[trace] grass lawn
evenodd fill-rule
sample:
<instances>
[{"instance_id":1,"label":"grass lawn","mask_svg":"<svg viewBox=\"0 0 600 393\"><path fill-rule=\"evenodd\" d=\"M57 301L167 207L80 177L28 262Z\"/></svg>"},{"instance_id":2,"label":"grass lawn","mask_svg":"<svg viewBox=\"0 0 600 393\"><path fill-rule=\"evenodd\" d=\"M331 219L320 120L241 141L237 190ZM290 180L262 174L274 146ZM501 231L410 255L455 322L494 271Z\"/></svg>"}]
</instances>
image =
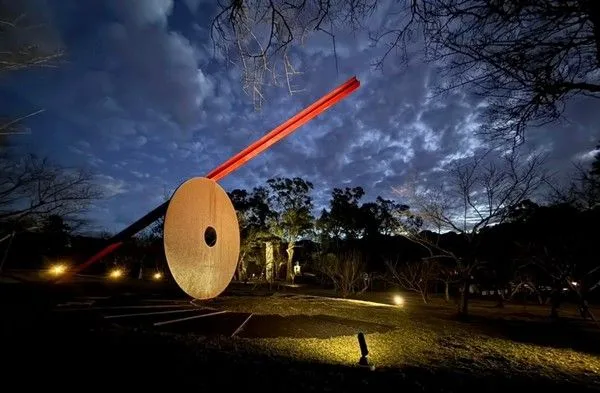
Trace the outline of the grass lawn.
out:
<instances>
[{"instance_id":1,"label":"grass lawn","mask_svg":"<svg viewBox=\"0 0 600 393\"><path fill-rule=\"evenodd\" d=\"M253 318L269 315L280 315L286 318L309 316L340 318L386 326L383 330L366 334L371 361L376 367L375 372L357 366L359 351L356 336L351 334L320 338L272 337L268 338L218 337L202 337L192 332L176 334L141 328L123 327L103 322L92 313L86 315L52 312L50 308L52 294L36 294L27 299L27 291L22 291L16 306L10 292L2 292L2 350L4 361L4 381L15 380L22 387L54 387L63 389L116 388L131 386L138 388L173 388L242 389L275 391L352 391L356 390L473 392L531 388L540 389L561 387L594 390L600 387L600 329L575 317L575 310L563 310L564 320L558 323L549 322L546 307L512 305L502 309L493 308L493 302L472 302L472 319L467 322L456 320L452 306L437 300L424 306L418 298L406 294L403 308L362 301L348 301L286 293L269 296L229 295L210 301L207 305L217 309L253 313ZM379 300L386 300L389 295L379 295ZM34 301L46 295L45 302Z\"/></svg>"},{"instance_id":2,"label":"grass lawn","mask_svg":"<svg viewBox=\"0 0 600 393\"><path fill-rule=\"evenodd\" d=\"M405 295L406 302L402 308L367 302L335 300L315 297L223 297L212 302L214 306L224 309L262 314L299 315L326 315L393 326L393 330L366 335L372 363L379 368L421 367L433 370L447 368L456 372L482 375L502 373L511 376L543 377L586 384L600 382L600 359L595 353L598 349L599 331L591 324L575 319L574 310L567 310L566 314L571 316L557 326L546 319L547 308L535 306L509 306L499 310L487 302L474 302L472 309L473 317L468 323L454 319L454 308L439 301L424 306L417 297ZM256 351L306 361L323 362L331 364L354 365L358 359L358 347L356 336L342 336L322 339L271 338L246 340L238 339L231 342L238 348L251 348Z\"/></svg>"}]
</instances>

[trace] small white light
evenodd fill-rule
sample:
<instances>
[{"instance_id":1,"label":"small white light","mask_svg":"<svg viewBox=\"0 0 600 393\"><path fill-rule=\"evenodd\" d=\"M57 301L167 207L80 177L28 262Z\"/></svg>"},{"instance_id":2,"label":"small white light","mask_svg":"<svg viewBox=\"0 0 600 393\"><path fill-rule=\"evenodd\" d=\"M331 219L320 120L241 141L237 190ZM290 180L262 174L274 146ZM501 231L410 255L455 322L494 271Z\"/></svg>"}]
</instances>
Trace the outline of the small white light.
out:
<instances>
[{"instance_id":1,"label":"small white light","mask_svg":"<svg viewBox=\"0 0 600 393\"><path fill-rule=\"evenodd\" d=\"M399 306L402 306L404 303L404 299L403 297L399 295L395 295L393 299L394 303Z\"/></svg>"},{"instance_id":2,"label":"small white light","mask_svg":"<svg viewBox=\"0 0 600 393\"><path fill-rule=\"evenodd\" d=\"M574 286L578 286L578 282L574 281L573 281L570 283Z\"/></svg>"}]
</instances>

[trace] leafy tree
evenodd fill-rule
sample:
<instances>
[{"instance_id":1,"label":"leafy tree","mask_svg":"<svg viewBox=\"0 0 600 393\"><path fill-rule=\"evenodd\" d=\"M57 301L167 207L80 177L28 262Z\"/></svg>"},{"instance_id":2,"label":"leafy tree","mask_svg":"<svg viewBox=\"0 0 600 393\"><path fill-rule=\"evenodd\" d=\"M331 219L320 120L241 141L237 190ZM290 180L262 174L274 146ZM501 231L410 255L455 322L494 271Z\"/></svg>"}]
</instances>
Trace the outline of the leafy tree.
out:
<instances>
[{"instance_id":1,"label":"leafy tree","mask_svg":"<svg viewBox=\"0 0 600 393\"><path fill-rule=\"evenodd\" d=\"M364 194L364 190L360 187L349 188L347 187L343 190L338 188L334 188L331 199L329 203L330 207L329 211L323 210L319 222L320 229L328 236L332 237L337 240L342 239L357 239L362 233L361 211L358 203Z\"/></svg>"},{"instance_id":2,"label":"leafy tree","mask_svg":"<svg viewBox=\"0 0 600 393\"><path fill-rule=\"evenodd\" d=\"M410 210L408 205L398 203L378 196L376 199L375 203L365 204L361 207L363 214L364 225L367 230L367 234L375 229L377 234L389 236L395 235L402 227L402 221L408 217L406 213Z\"/></svg>"},{"instance_id":3,"label":"leafy tree","mask_svg":"<svg viewBox=\"0 0 600 393\"><path fill-rule=\"evenodd\" d=\"M318 223L320 229L328 236L337 240L344 239L353 240L364 236L371 237L381 234L390 236L394 234L400 229L404 211L408 211L408 206L378 196L375 202L370 202L359 205L360 200L364 194L362 187L351 188L347 187L343 189L334 188L330 202L330 211L323 210Z\"/></svg>"},{"instance_id":4,"label":"leafy tree","mask_svg":"<svg viewBox=\"0 0 600 393\"><path fill-rule=\"evenodd\" d=\"M272 233L284 240L287 244L287 279L292 282L294 277L292 265L296 242L303 236L313 229L312 200L310 193L313 187L312 183L296 177L292 179L288 178L281 178L269 179L267 182L269 190L269 203L274 213L273 217L269 220Z\"/></svg>"},{"instance_id":5,"label":"leafy tree","mask_svg":"<svg viewBox=\"0 0 600 393\"><path fill-rule=\"evenodd\" d=\"M268 191L263 187L256 187L250 194L246 190L236 189L228 194L236 210L240 227L240 235L241 239L240 250L240 254L237 274L239 279L246 279L248 262L255 250L261 250L264 242L271 239L268 224L273 215L268 202Z\"/></svg>"}]
</instances>

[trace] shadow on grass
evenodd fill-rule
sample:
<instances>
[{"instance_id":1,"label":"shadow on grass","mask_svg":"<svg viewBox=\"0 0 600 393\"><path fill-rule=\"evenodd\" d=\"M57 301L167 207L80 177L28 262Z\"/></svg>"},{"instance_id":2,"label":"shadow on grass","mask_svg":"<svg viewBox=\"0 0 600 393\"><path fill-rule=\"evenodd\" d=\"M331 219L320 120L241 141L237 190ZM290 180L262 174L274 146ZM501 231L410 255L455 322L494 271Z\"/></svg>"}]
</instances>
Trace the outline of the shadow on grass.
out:
<instances>
[{"instance_id":1,"label":"shadow on grass","mask_svg":"<svg viewBox=\"0 0 600 393\"><path fill-rule=\"evenodd\" d=\"M11 343L3 348L4 360L10 359L3 371L4 383L13 383L21 389L56 387L63 391L75 388L81 390L109 388L113 391L128 387L156 390L159 386L177 392L181 389L204 388L210 391L247 391L341 391L448 392L505 392L509 389L528 389L573 388L573 384L558 377L552 379L534 376L508 375L500 371L483 375L461 372L452 368L451 364L432 368L417 367L387 368L371 371L351 365L347 366L305 362L236 349L231 344L221 348L218 341L204 341L190 337L160 335L133 331L99 330L85 333L64 327L60 332L47 326L43 334L31 335L24 331L12 337ZM593 386L577 386L578 391L592 390Z\"/></svg>"},{"instance_id":2,"label":"shadow on grass","mask_svg":"<svg viewBox=\"0 0 600 393\"><path fill-rule=\"evenodd\" d=\"M567 348L594 355L600 355L600 329L591 322L580 319L566 318L555 320L545 317L527 314L527 318L507 318L488 316L470 315L467 320L458 319L464 323L474 327L486 334L493 337L501 337L513 341L557 348Z\"/></svg>"},{"instance_id":3,"label":"shadow on grass","mask_svg":"<svg viewBox=\"0 0 600 393\"><path fill-rule=\"evenodd\" d=\"M476 372L469 372L450 361L430 367L383 368L372 371L352 365L335 365L301 361L286 357L270 356L262 352L251 351L239 340L204 339L190 335L176 335L132 329L114 329L93 313L82 315L52 312L50 307L58 299L70 295L54 289L51 293L30 293L26 291L11 291L10 296L15 296L0 302L0 332L3 363L2 376L3 386L15 386L24 391L33 388L65 391L110 389L117 392L122 388L149 389L166 388L175 392L181 389L204 388L210 392L235 390L292 392L297 391L329 391L460 392L505 392L510 389L536 389L575 388L580 392L597 388L597 378L590 379L589 384L582 385L581 381L569 380L563 375L557 374L551 378L530 374L512 375L501 369L491 370L484 375ZM484 328L490 321L476 319L469 323L479 324ZM520 329L510 324L504 327L506 334ZM497 322L494 322L494 331L498 334Z\"/></svg>"}]
</instances>

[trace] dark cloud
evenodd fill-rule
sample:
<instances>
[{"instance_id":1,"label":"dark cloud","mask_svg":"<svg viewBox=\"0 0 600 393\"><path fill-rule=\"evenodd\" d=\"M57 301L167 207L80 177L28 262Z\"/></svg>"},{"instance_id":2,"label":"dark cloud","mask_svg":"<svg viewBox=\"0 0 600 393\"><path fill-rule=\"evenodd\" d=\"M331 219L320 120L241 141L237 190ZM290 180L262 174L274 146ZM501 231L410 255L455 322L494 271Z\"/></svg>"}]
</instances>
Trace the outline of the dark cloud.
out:
<instances>
[{"instance_id":1,"label":"dark cloud","mask_svg":"<svg viewBox=\"0 0 600 393\"><path fill-rule=\"evenodd\" d=\"M166 25L168 16L171 14L173 7L173 0L146 0L142 1L118 0L111 0L107 3L114 12L124 23L139 26L137 27L155 24Z\"/></svg>"},{"instance_id":2,"label":"dark cloud","mask_svg":"<svg viewBox=\"0 0 600 393\"><path fill-rule=\"evenodd\" d=\"M404 65L391 58L380 72L370 66L382 49L371 47L366 34L336 36L338 70L329 35L316 35L292 53L295 64L304 72L293 81L303 90L291 97L285 89L267 88L267 100L260 113L254 110L251 100L241 91L240 69L211 54L208 32L210 1L188 0L179 3L168 0L117 0L91 6L75 0L64 0L47 11L57 22L57 35L68 48L68 63L60 69L18 76L6 86L11 95L35 107L47 108L46 113L30 122L35 134L30 146L38 152L52 155L67 164L87 165L95 169L109 198L97 203L90 217L110 230L118 230L162 201L165 193L188 178L204 174L352 75L357 75L363 84L360 90L221 182L225 188L252 188L275 176L301 176L314 183L317 208L326 207L331 188L362 185L367 193L366 198L393 197L391 189L408 181L423 185L442 181L443 168L473 155L487 144L475 134L481 122L482 99L461 90L438 96L434 92L441 79L438 69L412 58ZM567 111L568 121L528 132L527 149L548 151L549 165L558 172L567 173L572 161L592 157L590 153L600 138L599 115L596 101L584 98L573 101ZM382 7L369 22L372 28L385 23L386 8Z\"/></svg>"}]
</instances>

